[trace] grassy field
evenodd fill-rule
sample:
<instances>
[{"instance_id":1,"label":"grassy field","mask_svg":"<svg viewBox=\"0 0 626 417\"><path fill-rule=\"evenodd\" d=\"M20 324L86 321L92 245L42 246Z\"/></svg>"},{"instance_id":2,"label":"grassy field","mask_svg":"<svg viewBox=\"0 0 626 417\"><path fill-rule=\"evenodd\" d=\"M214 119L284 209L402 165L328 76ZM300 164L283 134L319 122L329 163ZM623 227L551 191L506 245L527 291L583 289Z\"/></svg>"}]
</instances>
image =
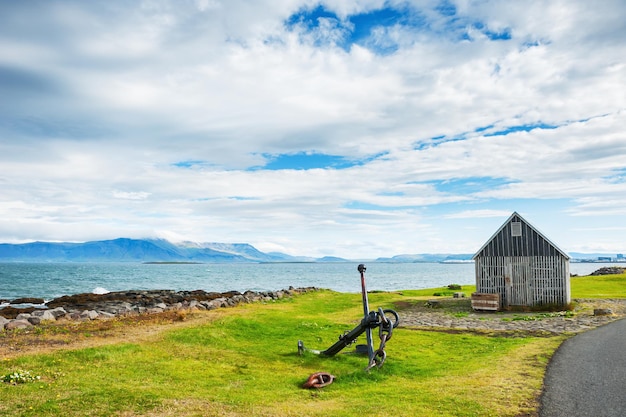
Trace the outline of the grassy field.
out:
<instances>
[{"instance_id":1,"label":"grassy field","mask_svg":"<svg viewBox=\"0 0 626 417\"><path fill-rule=\"evenodd\" d=\"M179 313L140 319L129 318L38 327L29 333L0 332L0 340L5 346L0 364L0 376L22 369L41 378L33 382L14 385L0 382L0 416L17 416L331 416L534 416L546 364L565 336L554 337L512 336L499 333L454 333L422 331L397 328L387 346L388 358L383 367L365 373L368 358L355 354L351 346L331 359L308 353L302 356L297 355L297 340L302 339L306 346L323 349L334 343L339 335L355 326L362 316L361 295L319 291L272 303L247 305L208 312ZM572 282L574 297L624 297L625 275L611 277L575 278ZM370 294L370 306L394 307L432 296L433 290ZM323 370L337 376L334 383L322 389L306 390L300 387L309 375ZM27 353L11 354L12 345Z\"/></svg>"},{"instance_id":2,"label":"grassy field","mask_svg":"<svg viewBox=\"0 0 626 417\"><path fill-rule=\"evenodd\" d=\"M572 298L615 298L617 299L626 298L626 274L618 275L592 276L575 277L571 278Z\"/></svg>"}]
</instances>

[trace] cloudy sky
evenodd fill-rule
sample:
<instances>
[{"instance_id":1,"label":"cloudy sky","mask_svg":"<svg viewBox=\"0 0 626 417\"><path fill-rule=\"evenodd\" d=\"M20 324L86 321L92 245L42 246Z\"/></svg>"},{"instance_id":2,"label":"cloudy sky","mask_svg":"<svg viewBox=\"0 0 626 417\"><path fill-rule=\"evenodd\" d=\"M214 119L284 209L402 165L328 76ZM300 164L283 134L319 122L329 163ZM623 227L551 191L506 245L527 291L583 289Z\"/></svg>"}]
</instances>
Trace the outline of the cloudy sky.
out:
<instances>
[{"instance_id":1,"label":"cloudy sky","mask_svg":"<svg viewBox=\"0 0 626 417\"><path fill-rule=\"evenodd\" d=\"M247 242L261 250L311 256L331 255L356 259L412 253L474 253L515 210L565 251L626 253L626 2L619 0L471 1L275 0L25 1L0 0L0 242L83 241L125 237L152 237L203 242Z\"/></svg>"}]
</instances>

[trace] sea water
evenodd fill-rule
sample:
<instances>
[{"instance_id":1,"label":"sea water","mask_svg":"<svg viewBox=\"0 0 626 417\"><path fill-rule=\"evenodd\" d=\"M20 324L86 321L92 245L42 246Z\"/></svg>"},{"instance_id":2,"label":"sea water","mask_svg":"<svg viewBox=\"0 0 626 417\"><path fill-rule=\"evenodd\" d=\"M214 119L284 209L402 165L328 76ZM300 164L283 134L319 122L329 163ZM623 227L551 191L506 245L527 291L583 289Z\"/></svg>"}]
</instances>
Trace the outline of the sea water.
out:
<instances>
[{"instance_id":1,"label":"sea water","mask_svg":"<svg viewBox=\"0 0 626 417\"><path fill-rule=\"evenodd\" d=\"M42 298L48 300L62 296L80 293L152 289L189 290L200 290L220 292L231 291L272 291L294 287L314 287L330 289L341 292L361 292L360 274L357 270L358 262L335 263L294 263L162 264L126 263L0 263L0 301L26 297ZM412 289L435 288L453 284L467 285L475 282L474 263L373 263L366 263L366 284L368 290L390 291ZM570 263L570 273L586 275L607 264Z\"/></svg>"}]
</instances>

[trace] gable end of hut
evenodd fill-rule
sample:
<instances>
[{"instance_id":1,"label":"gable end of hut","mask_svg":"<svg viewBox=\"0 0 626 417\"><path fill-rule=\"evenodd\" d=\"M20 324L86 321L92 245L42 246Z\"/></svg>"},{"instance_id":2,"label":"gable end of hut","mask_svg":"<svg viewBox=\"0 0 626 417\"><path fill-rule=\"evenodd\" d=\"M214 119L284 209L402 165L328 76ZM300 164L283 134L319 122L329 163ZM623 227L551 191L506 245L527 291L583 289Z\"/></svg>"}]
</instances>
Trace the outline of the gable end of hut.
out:
<instances>
[{"instance_id":1,"label":"gable end of hut","mask_svg":"<svg viewBox=\"0 0 626 417\"><path fill-rule=\"evenodd\" d=\"M479 250L474 256L477 294L500 294L500 306L505 308L511 306L567 305L571 302L569 267L569 256L560 249L515 211L509 218Z\"/></svg>"}]
</instances>

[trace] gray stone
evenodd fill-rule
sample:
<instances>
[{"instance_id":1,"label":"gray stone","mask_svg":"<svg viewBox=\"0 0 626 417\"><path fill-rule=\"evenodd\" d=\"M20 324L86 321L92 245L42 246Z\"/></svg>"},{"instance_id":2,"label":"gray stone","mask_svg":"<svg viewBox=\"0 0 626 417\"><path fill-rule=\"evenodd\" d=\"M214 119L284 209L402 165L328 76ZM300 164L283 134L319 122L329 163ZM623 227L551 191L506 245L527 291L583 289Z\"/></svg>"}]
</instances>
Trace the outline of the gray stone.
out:
<instances>
[{"instance_id":1,"label":"gray stone","mask_svg":"<svg viewBox=\"0 0 626 417\"><path fill-rule=\"evenodd\" d=\"M96 319L100 316L99 315L97 312L98 311L90 310L86 310L81 313L80 314L80 318L83 319L95 320Z\"/></svg>"},{"instance_id":2,"label":"gray stone","mask_svg":"<svg viewBox=\"0 0 626 417\"><path fill-rule=\"evenodd\" d=\"M29 313L21 313L16 316L16 320L28 320L31 316L31 314Z\"/></svg>"},{"instance_id":3,"label":"gray stone","mask_svg":"<svg viewBox=\"0 0 626 417\"><path fill-rule=\"evenodd\" d=\"M67 311L62 307L58 307L47 311L49 311L56 319L57 319L66 315L67 313Z\"/></svg>"},{"instance_id":4,"label":"gray stone","mask_svg":"<svg viewBox=\"0 0 626 417\"><path fill-rule=\"evenodd\" d=\"M609 316L613 314L613 312L611 309L607 308L597 308L599 309L594 309L594 316Z\"/></svg>"},{"instance_id":5,"label":"gray stone","mask_svg":"<svg viewBox=\"0 0 626 417\"><path fill-rule=\"evenodd\" d=\"M29 322L33 325L39 325L41 322L42 321L40 317L35 316L31 316L27 318L28 322Z\"/></svg>"},{"instance_id":6,"label":"gray stone","mask_svg":"<svg viewBox=\"0 0 626 417\"><path fill-rule=\"evenodd\" d=\"M56 319L56 317L51 311L45 310L41 312L42 313L38 316L41 320L42 321L55 321Z\"/></svg>"},{"instance_id":7,"label":"gray stone","mask_svg":"<svg viewBox=\"0 0 626 417\"><path fill-rule=\"evenodd\" d=\"M23 329L30 328L34 326L27 320L23 320L15 319L16 320L11 320L7 323L4 326L6 330Z\"/></svg>"}]
</instances>

